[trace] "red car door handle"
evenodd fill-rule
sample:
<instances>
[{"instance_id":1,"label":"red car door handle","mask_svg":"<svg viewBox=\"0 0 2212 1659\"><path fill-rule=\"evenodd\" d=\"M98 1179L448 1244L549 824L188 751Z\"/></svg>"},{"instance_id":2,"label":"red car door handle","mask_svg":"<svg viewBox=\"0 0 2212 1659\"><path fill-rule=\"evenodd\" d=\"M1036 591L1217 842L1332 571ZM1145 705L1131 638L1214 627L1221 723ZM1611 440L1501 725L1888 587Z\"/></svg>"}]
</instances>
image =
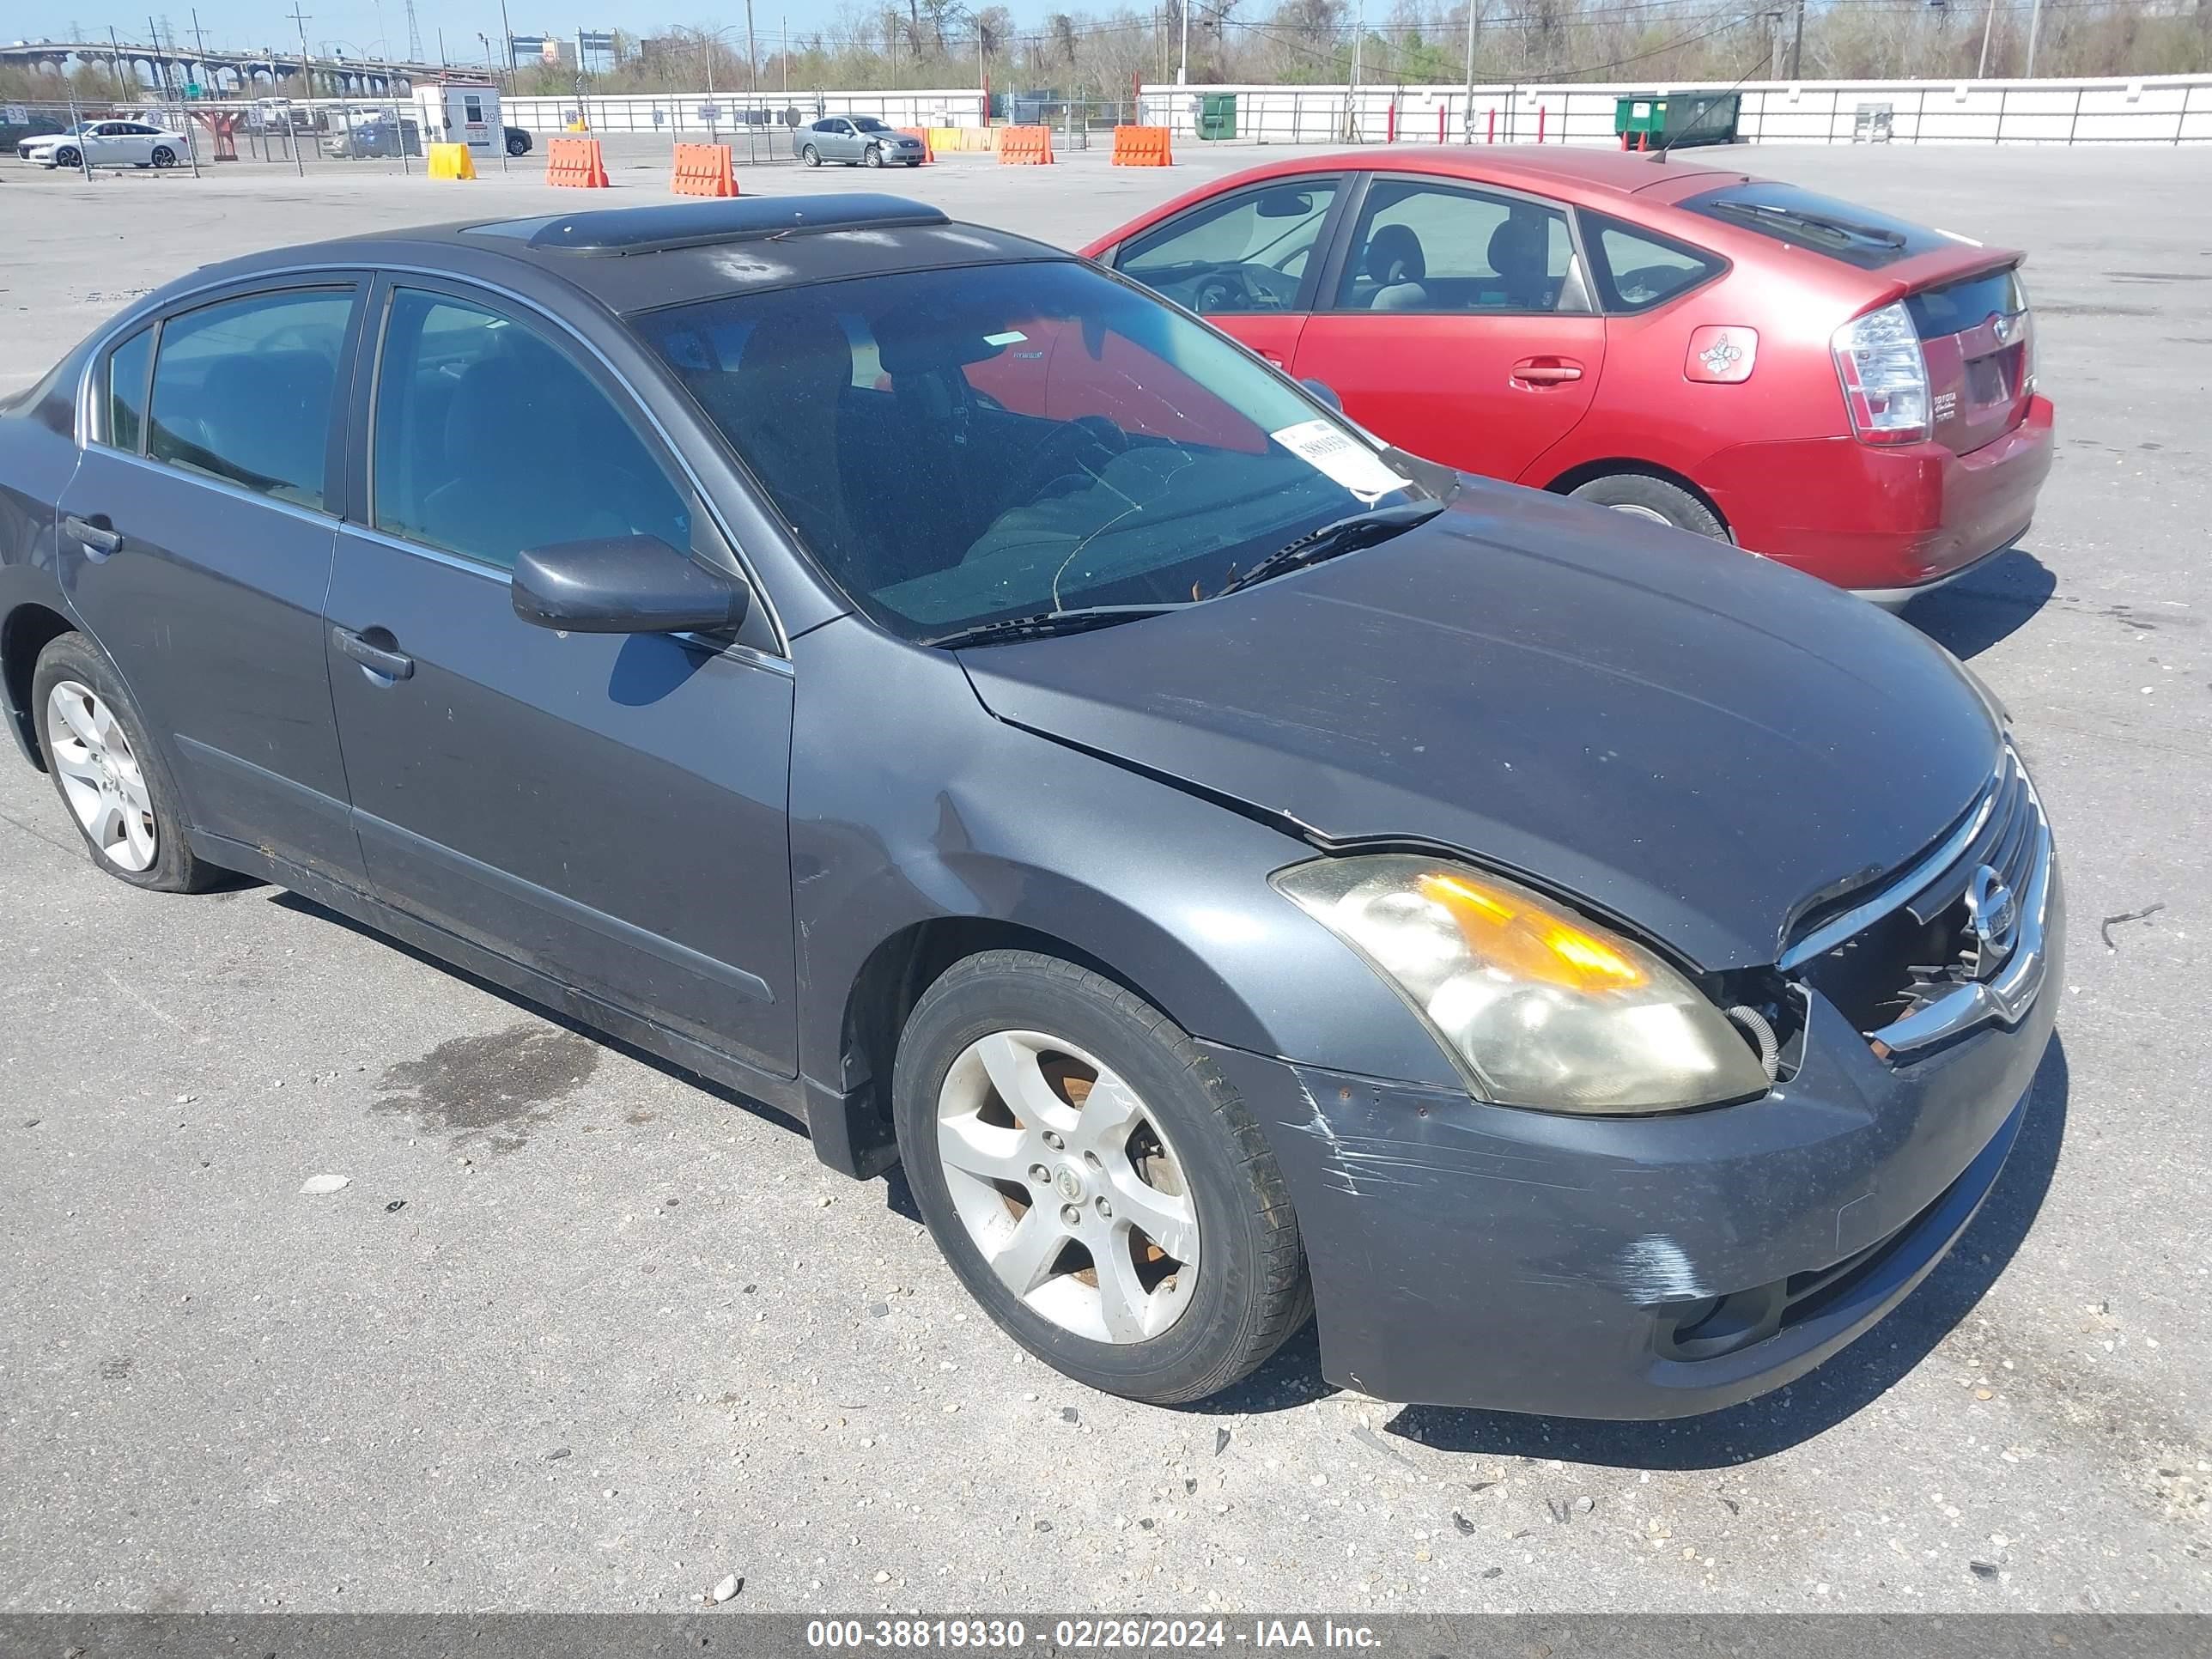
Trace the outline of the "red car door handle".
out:
<instances>
[{"instance_id":1,"label":"red car door handle","mask_svg":"<svg viewBox=\"0 0 2212 1659\"><path fill-rule=\"evenodd\" d=\"M1282 356L1271 351L1262 349L1258 354L1268 363L1279 368L1285 367L1285 361Z\"/></svg>"},{"instance_id":2,"label":"red car door handle","mask_svg":"<svg viewBox=\"0 0 2212 1659\"><path fill-rule=\"evenodd\" d=\"M1515 364L1510 374L1514 381L1532 386L1559 385L1579 380L1583 375L1583 367L1577 362L1557 357L1527 358Z\"/></svg>"}]
</instances>

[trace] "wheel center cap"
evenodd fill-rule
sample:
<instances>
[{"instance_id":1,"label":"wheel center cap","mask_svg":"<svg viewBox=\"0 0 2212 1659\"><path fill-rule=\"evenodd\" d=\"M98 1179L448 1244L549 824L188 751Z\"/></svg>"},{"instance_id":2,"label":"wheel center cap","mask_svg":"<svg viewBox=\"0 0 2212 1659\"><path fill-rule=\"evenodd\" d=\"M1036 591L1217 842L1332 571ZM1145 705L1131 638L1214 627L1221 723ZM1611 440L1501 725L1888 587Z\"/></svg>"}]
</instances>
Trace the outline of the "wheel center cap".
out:
<instances>
[{"instance_id":1,"label":"wheel center cap","mask_svg":"<svg viewBox=\"0 0 2212 1659\"><path fill-rule=\"evenodd\" d=\"M1073 1166L1062 1165L1054 1175L1054 1188L1065 1200L1071 1202L1079 1201L1085 1190L1083 1179Z\"/></svg>"}]
</instances>

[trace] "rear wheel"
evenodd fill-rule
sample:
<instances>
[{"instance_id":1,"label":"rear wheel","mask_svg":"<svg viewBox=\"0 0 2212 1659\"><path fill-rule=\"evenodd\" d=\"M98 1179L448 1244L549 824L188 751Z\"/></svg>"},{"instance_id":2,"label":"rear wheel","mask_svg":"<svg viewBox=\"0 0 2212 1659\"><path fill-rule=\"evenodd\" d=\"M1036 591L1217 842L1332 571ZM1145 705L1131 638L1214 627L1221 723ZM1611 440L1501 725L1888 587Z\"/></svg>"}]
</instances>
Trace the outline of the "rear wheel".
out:
<instances>
[{"instance_id":1,"label":"rear wheel","mask_svg":"<svg viewBox=\"0 0 2212 1659\"><path fill-rule=\"evenodd\" d=\"M1644 473L1616 473L1591 480L1570 491L1571 497L1716 539L1729 540L1728 531L1718 517L1695 495L1668 481Z\"/></svg>"},{"instance_id":2,"label":"rear wheel","mask_svg":"<svg viewBox=\"0 0 2212 1659\"><path fill-rule=\"evenodd\" d=\"M822 163L818 149L810 143L803 148L802 159L805 167L811 168L818 168Z\"/></svg>"},{"instance_id":3,"label":"rear wheel","mask_svg":"<svg viewBox=\"0 0 2212 1659\"><path fill-rule=\"evenodd\" d=\"M906 1026L894 1071L897 1134L915 1200L956 1273L994 1320L1031 1352L1078 1382L1158 1405L1189 1402L1218 1392L1256 1369L1311 1312L1298 1229L1277 1164L1249 1110L1182 1030L1135 994L1061 959L1011 950L985 953L956 964L924 996Z\"/></svg>"},{"instance_id":4,"label":"rear wheel","mask_svg":"<svg viewBox=\"0 0 2212 1659\"><path fill-rule=\"evenodd\" d=\"M58 792L97 866L129 884L167 892L200 891L222 879L224 872L196 858L185 838L179 793L135 707L106 659L78 633L59 635L40 653L32 685L41 750Z\"/></svg>"},{"instance_id":5,"label":"rear wheel","mask_svg":"<svg viewBox=\"0 0 2212 1659\"><path fill-rule=\"evenodd\" d=\"M176 163L177 158L173 151L166 145L156 145L150 153L149 160L153 167L159 169L173 167Z\"/></svg>"}]
</instances>

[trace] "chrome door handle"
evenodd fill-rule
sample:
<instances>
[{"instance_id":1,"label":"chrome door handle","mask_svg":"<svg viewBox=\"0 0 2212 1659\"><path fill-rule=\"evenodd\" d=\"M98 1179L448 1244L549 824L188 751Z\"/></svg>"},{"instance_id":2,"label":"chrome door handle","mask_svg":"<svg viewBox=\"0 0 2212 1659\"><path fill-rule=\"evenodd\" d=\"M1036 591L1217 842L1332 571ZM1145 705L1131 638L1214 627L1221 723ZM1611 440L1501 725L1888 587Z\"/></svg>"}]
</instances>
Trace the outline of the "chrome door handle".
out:
<instances>
[{"instance_id":1,"label":"chrome door handle","mask_svg":"<svg viewBox=\"0 0 2212 1659\"><path fill-rule=\"evenodd\" d=\"M96 557L104 559L119 550L124 541L122 535L107 526L75 515L66 515L62 522L64 531L82 544Z\"/></svg>"},{"instance_id":2,"label":"chrome door handle","mask_svg":"<svg viewBox=\"0 0 2212 1659\"><path fill-rule=\"evenodd\" d=\"M398 652L375 645L362 635L343 628L333 627L332 636L335 646L342 653L376 673L395 682L410 678L416 666L412 659Z\"/></svg>"}]
</instances>

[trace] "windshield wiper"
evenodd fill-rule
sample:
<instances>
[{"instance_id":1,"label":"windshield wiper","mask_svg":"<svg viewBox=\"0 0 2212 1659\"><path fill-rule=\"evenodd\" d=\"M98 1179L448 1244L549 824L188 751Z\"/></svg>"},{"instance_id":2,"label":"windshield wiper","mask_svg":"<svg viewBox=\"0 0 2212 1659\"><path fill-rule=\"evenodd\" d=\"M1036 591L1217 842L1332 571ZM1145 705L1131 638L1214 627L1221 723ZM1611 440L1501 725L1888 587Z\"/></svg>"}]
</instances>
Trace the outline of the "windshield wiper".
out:
<instances>
[{"instance_id":1,"label":"windshield wiper","mask_svg":"<svg viewBox=\"0 0 2212 1659\"><path fill-rule=\"evenodd\" d=\"M1182 604L1150 604L1060 609L983 622L918 641L926 646L945 648L1007 642L1081 632L1161 614L1186 607Z\"/></svg>"},{"instance_id":2,"label":"windshield wiper","mask_svg":"<svg viewBox=\"0 0 2212 1659\"><path fill-rule=\"evenodd\" d=\"M1427 501L1375 508L1326 524L1298 538L1259 561L1249 570L1231 578L1212 597L1219 598L1285 573L1360 548L1373 545L1428 521L1444 509L1442 501Z\"/></svg>"},{"instance_id":3,"label":"windshield wiper","mask_svg":"<svg viewBox=\"0 0 2212 1659\"><path fill-rule=\"evenodd\" d=\"M1853 239L1897 249L1905 246L1905 238L1898 232L1778 204L1753 203L1729 203L1727 207L1751 215L1790 222L1802 228L1830 231L1846 239Z\"/></svg>"}]
</instances>

